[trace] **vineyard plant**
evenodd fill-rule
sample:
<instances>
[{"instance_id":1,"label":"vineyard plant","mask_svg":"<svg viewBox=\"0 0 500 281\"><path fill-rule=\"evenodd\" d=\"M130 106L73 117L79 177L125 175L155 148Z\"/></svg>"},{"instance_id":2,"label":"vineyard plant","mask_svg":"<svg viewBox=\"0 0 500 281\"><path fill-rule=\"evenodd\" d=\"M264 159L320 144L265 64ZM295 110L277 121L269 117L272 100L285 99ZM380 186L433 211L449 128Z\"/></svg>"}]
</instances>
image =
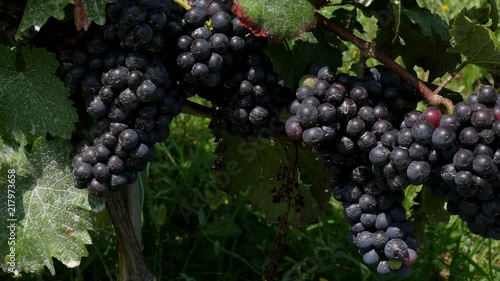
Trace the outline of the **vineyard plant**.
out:
<instances>
[{"instance_id":1,"label":"vineyard plant","mask_svg":"<svg viewBox=\"0 0 500 281\"><path fill-rule=\"evenodd\" d=\"M359 0L0 0L0 255L0 280L182 280L187 281L230 280L500 280L500 35L498 1Z\"/></svg>"}]
</instances>

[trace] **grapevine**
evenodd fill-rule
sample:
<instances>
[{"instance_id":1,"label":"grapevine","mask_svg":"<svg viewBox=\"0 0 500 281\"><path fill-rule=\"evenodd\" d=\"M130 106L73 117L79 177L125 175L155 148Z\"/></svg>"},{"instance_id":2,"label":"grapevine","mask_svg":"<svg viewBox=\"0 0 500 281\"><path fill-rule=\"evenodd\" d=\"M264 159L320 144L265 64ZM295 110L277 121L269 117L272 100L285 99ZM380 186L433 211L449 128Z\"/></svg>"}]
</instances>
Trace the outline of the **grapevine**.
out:
<instances>
[{"instance_id":1,"label":"grapevine","mask_svg":"<svg viewBox=\"0 0 500 281\"><path fill-rule=\"evenodd\" d=\"M29 204L34 196L44 203L44 192L64 194L61 210L75 222L48 222L52 235L64 240L69 256L50 246L29 257L26 249L9 248L9 256L0 249L5 271L16 273L40 270L46 265L54 275L53 256L69 267L77 267L86 250L77 248L91 242L87 231L93 227L95 213L106 207L120 242L120 277L129 280L158 280L147 266L140 239L129 218L123 195L139 184L142 190L152 167L161 160L160 146L169 142L177 121L187 114L211 120L207 128L213 136L213 163L205 163L215 179L216 193L248 197L256 214L275 224L274 249L265 251L269 258L261 264L260 278L278 281L288 260L287 245L292 228L318 220L330 205L339 205L344 221L333 222L346 227L349 246L372 274L413 278L427 247L420 219L426 213L456 215L470 233L492 241L500 240L500 119L498 20L496 4L491 0L484 10L464 9L448 23L419 4L396 1L342 1L336 5L330 1L285 0L281 3L244 0L147 0L75 1L68 7L52 3L39 7L36 0L18 1L0 0L0 57L0 97L6 104L0 106L0 153L7 156L0 160L0 170L19 171L19 197ZM27 245L41 225L31 223L31 205L23 210L14 227L21 234L19 245ZM449 87L470 64L480 66L483 75L459 94ZM187 225L192 214L197 214L202 233L207 222L204 208L213 204L207 199L196 212L179 208ZM358 17L362 14L378 22L371 40ZM51 201L40 213L57 221L57 212L47 210L61 203ZM431 194L439 206L427 207L423 194ZM429 51L415 44L433 44L435 52ZM12 90L11 81L18 81L19 90ZM145 198L129 197L136 205ZM354 60L344 60L354 48ZM255 273L257 266L244 261ZM52 173L61 179L46 179ZM45 110L48 116L40 116L40 110ZM54 90L42 97L51 86ZM42 12L53 16L41 17Z\"/></svg>"}]
</instances>

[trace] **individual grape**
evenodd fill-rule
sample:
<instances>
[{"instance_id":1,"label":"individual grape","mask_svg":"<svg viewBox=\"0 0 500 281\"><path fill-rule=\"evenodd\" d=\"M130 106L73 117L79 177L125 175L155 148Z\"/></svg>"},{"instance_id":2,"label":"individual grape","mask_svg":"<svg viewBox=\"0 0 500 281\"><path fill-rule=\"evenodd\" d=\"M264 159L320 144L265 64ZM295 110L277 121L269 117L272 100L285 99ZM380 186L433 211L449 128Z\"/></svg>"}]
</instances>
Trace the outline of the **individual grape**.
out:
<instances>
[{"instance_id":1,"label":"individual grape","mask_svg":"<svg viewBox=\"0 0 500 281\"><path fill-rule=\"evenodd\" d=\"M355 102L351 99L347 98L345 98L343 102L338 106L337 111L337 115L339 118L348 119L355 116L357 113L357 106Z\"/></svg>"},{"instance_id":2,"label":"individual grape","mask_svg":"<svg viewBox=\"0 0 500 281\"><path fill-rule=\"evenodd\" d=\"M476 146L479 141L479 135L477 131L477 130L472 127L467 127L463 129L462 130L459 135L459 140L462 145L463 146L467 148L472 148Z\"/></svg>"},{"instance_id":3,"label":"individual grape","mask_svg":"<svg viewBox=\"0 0 500 281\"><path fill-rule=\"evenodd\" d=\"M430 143L432 139L432 135L434 130L434 126L429 122L424 120L420 120L420 121L415 122L414 126L411 129L411 133L413 138L417 143L422 144L426 144Z\"/></svg>"},{"instance_id":4,"label":"individual grape","mask_svg":"<svg viewBox=\"0 0 500 281\"><path fill-rule=\"evenodd\" d=\"M211 25L213 29L217 32L224 32L229 30L232 26L232 21L231 16L227 13L223 11L220 11L216 13L211 17Z\"/></svg>"},{"instance_id":5,"label":"individual grape","mask_svg":"<svg viewBox=\"0 0 500 281\"><path fill-rule=\"evenodd\" d=\"M429 179L431 171L431 167L428 162L422 161L412 161L408 167L407 171L407 175L411 183L415 185L419 185L425 183Z\"/></svg>"},{"instance_id":6,"label":"individual grape","mask_svg":"<svg viewBox=\"0 0 500 281\"><path fill-rule=\"evenodd\" d=\"M389 261L381 261L377 266L377 272L382 275L384 275L388 274L392 272L391 268L389 266Z\"/></svg>"},{"instance_id":7,"label":"individual grape","mask_svg":"<svg viewBox=\"0 0 500 281\"><path fill-rule=\"evenodd\" d=\"M387 242L387 243L384 248L384 255L391 260L395 260L400 261L407 257L408 255L408 247L406 243L403 240L399 239L392 239Z\"/></svg>"},{"instance_id":8,"label":"individual grape","mask_svg":"<svg viewBox=\"0 0 500 281\"><path fill-rule=\"evenodd\" d=\"M474 157L472 164L472 169L474 173L481 176L485 176L490 175L495 172L498 172L498 170L494 164L492 159L489 156L485 155L478 155Z\"/></svg>"},{"instance_id":9,"label":"individual grape","mask_svg":"<svg viewBox=\"0 0 500 281\"><path fill-rule=\"evenodd\" d=\"M115 89L119 90L123 90L124 89L128 86L127 82L129 71L126 67L121 66L117 66L119 67L109 70L109 71L107 75L107 80L109 85Z\"/></svg>"},{"instance_id":10,"label":"individual grape","mask_svg":"<svg viewBox=\"0 0 500 281\"><path fill-rule=\"evenodd\" d=\"M307 104L303 105L301 105L298 109L296 115L300 124L305 127L310 127L317 123L319 116L318 111L314 106Z\"/></svg>"},{"instance_id":11,"label":"individual grape","mask_svg":"<svg viewBox=\"0 0 500 281\"><path fill-rule=\"evenodd\" d=\"M477 94L478 102L489 105L495 104L496 101L498 97L498 94L494 87L493 87L489 85L485 85L480 88Z\"/></svg>"},{"instance_id":12,"label":"individual grape","mask_svg":"<svg viewBox=\"0 0 500 281\"><path fill-rule=\"evenodd\" d=\"M95 179L94 179L89 183L88 188L89 194L96 197L102 197L106 195L109 191L109 185L105 182L100 182Z\"/></svg>"},{"instance_id":13,"label":"individual grape","mask_svg":"<svg viewBox=\"0 0 500 281\"><path fill-rule=\"evenodd\" d=\"M103 182L107 180L110 176L110 171L109 167L105 164L101 163L97 163L93 166L92 171L92 173L96 180L100 181L98 182Z\"/></svg>"},{"instance_id":14,"label":"individual grape","mask_svg":"<svg viewBox=\"0 0 500 281\"><path fill-rule=\"evenodd\" d=\"M359 220L362 213L362 211L358 203L353 204L355 203L344 206L344 213L348 222L354 222Z\"/></svg>"},{"instance_id":15,"label":"individual grape","mask_svg":"<svg viewBox=\"0 0 500 281\"><path fill-rule=\"evenodd\" d=\"M442 117L442 115L440 111L437 107L428 107L423 113L422 111L421 118L424 120L432 124L434 127L435 128L439 127L440 122Z\"/></svg>"},{"instance_id":16,"label":"individual grape","mask_svg":"<svg viewBox=\"0 0 500 281\"><path fill-rule=\"evenodd\" d=\"M372 132L368 131L365 131L358 139L357 144L361 151L367 152L369 151L377 145L377 139L376 135Z\"/></svg>"},{"instance_id":17,"label":"individual grape","mask_svg":"<svg viewBox=\"0 0 500 281\"><path fill-rule=\"evenodd\" d=\"M336 115L336 111L334 106L329 103L323 103L317 107L318 115L318 121L324 124L329 124L335 121Z\"/></svg>"},{"instance_id":18,"label":"individual grape","mask_svg":"<svg viewBox=\"0 0 500 281\"><path fill-rule=\"evenodd\" d=\"M315 97L308 97L304 99L301 104L305 105L306 104L312 105L312 106L316 107L316 108L320 106L320 101ZM331 121L327 123L331 123L333 121ZM317 113L319 114L319 112ZM318 116L319 119L319 115Z\"/></svg>"},{"instance_id":19,"label":"individual grape","mask_svg":"<svg viewBox=\"0 0 500 281\"><path fill-rule=\"evenodd\" d=\"M264 107L260 106L256 106L249 114L249 121L253 124L258 126L259 125L263 125L269 116L269 112ZM299 118L299 124L300 122L300 116Z\"/></svg>"},{"instance_id":20,"label":"individual grape","mask_svg":"<svg viewBox=\"0 0 500 281\"><path fill-rule=\"evenodd\" d=\"M436 148L440 149L445 150L449 148L455 143L456 139L456 135L452 128L448 127L437 127L432 134L432 143Z\"/></svg>"},{"instance_id":21,"label":"individual grape","mask_svg":"<svg viewBox=\"0 0 500 281\"><path fill-rule=\"evenodd\" d=\"M91 180L92 178L92 166L89 164L82 161L81 163L76 164L73 170L73 174L76 180L80 182L87 182Z\"/></svg>"},{"instance_id":22,"label":"individual grape","mask_svg":"<svg viewBox=\"0 0 500 281\"><path fill-rule=\"evenodd\" d=\"M439 127L448 127L455 131L456 131L460 128L460 124L457 115L453 114L446 114L442 116L442 117L439 124Z\"/></svg>"},{"instance_id":23,"label":"individual grape","mask_svg":"<svg viewBox=\"0 0 500 281\"><path fill-rule=\"evenodd\" d=\"M107 108L105 104L102 101L100 96L98 95L93 95L89 100L87 104L87 113L91 116L95 118L101 118L105 116L107 112Z\"/></svg>"},{"instance_id":24,"label":"individual grape","mask_svg":"<svg viewBox=\"0 0 500 281\"><path fill-rule=\"evenodd\" d=\"M399 131L397 130L393 130L391 131L386 132L381 136L380 140L382 144L383 145L388 148L390 149L395 148L398 146L398 137Z\"/></svg>"},{"instance_id":25,"label":"individual grape","mask_svg":"<svg viewBox=\"0 0 500 281\"><path fill-rule=\"evenodd\" d=\"M119 188L124 186L128 184L129 182L128 176L126 172L117 172L119 173L115 173L111 174L110 181L110 189L113 191L119 190Z\"/></svg>"},{"instance_id":26,"label":"individual grape","mask_svg":"<svg viewBox=\"0 0 500 281\"><path fill-rule=\"evenodd\" d=\"M321 143L324 139L325 135L324 131L321 128L317 127L313 127L306 129L303 131L302 138L305 144L308 145L317 145Z\"/></svg>"},{"instance_id":27,"label":"individual grape","mask_svg":"<svg viewBox=\"0 0 500 281\"><path fill-rule=\"evenodd\" d=\"M457 171L468 170L472 169L472 164L474 157L474 155L472 151L465 149L460 149L460 150L456 152L453 158L453 163Z\"/></svg>"},{"instance_id":28,"label":"individual grape","mask_svg":"<svg viewBox=\"0 0 500 281\"><path fill-rule=\"evenodd\" d=\"M495 117L493 113L493 112L488 109L481 109L472 113L471 119L471 123L474 128L479 131L486 129L492 126L495 121Z\"/></svg>"},{"instance_id":29,"label":"individual grape","mask_svg":"<svg viewBox=\"0 0 500 281\"><path fill-rule=\"evenodd\" d=\"M398 170L403 170L407 169L411 162L411 161L408 149L397 147L395 147L391 152L390 156L390 160L391 164L395 166Z\"/></svg>"},{"instance_id":30,"label":"individual grape","mask_svg":"<svg viewBox=\"0 0 500 281\"><path fill-rule=\"evenodd\" d=\"M386 213L380 213L379 215L378 213L375 223L375 228L379 230L384 230L392 223L392 219L390 215Z\"/></svg>"},{"instance_id":31,"label":"individual grape","mask_svg":"<svg viewBox=\"0 0 500 281\"><path fill-rule=\"evenodd\" d=\"M368 251L369 250L373 247L372 238L372 233L368 231L364 231L358 234L357 234L354 240L354 244L360 249L364 251Z\"/></svg>"},{"instance_id":32,"label":"individual grape","mask_svg":"<svg viewBox=\"0 0 500 281\"><path fill-rule=\"evenodd\" d=\"M372 236L372 243L375 249L383 250L386 244L389 240L389 238L384 230L378 230L374 232Z\"/></svg>"},{"instance_id":33,"label":"individual grape","mask_svg":"<svg viewBox=\"0 0 500 281\"><path fill-rule=\"evenodd\" d=\"M369 156L370 162L374 165L378 166L382 166L388 163L390 159L390 150L385 147L381 145L378 145L370 151Z\"/></svg>"},{"instance_id":34,"label":"individual grape","mask_svg":"<svg viewBox=\"0 0 500 281\"><path fill-rule=\"evenodd\" d=\"M346 131L347 136L354 137L358 137L364 133L365 129L365 124L362 119L356 118L352 118L354 119L351 119L347 122Z\"/></svg>"},{"instance_id":35,"label":"individual grape","mask_svg":"<svg viewBox=\"0 0 500 281\"><path fill-rule=\"evenodd\" d=\"M131 149L135 147L138 143L139 141L139 137L136 131L132 129L124 129L120 134L118 138L118 142L122 147L124 149Z\"/></svg>"},{"instance_id":36,"label":"individual grape","mask_svg":"<svg viewBox=\"0 0 500 281\"><path fill-rule=\"evenodd\" d=\"M377 265L380 261L381 258L379 253L377 250L373 249L363 254L363 259L364 263L370 266Z\"/></svg>"},{"instance_id":37,"label":"individual grape","mask_svg":"<svg viewBox=\"0 0 500 281\"><path fill-rule=\"evenodd\" d=\"M459 102L454 106L453 113L456 117L457 116L458 121L460 124L464 124L470 120L472 113L472 108L467 104L463 102Z\"/></svg>"},{"instance_id":38,"label":"individual grape","mask_svg":"<svg viewBox=\"0 0 500 281\"><path fill-rule=\"evenodd\" d=\"M202 26L206 20L207 15L203 9L197 7L193 7L187 11L184 17L187 23L193 26Z\"/></svg>"},{"instance_id":39,"label":"individual grape","mask_svg":"<svg viewBox=\"0 0 500 281\"><path fill-rule=\"evenodd\" d=\"M374 213L362 213L360 218L360 222L362 223L365 228L371 228L375 226L375 223L377 218L377 214L373 212Z\"/></svg>"}]
</instances>

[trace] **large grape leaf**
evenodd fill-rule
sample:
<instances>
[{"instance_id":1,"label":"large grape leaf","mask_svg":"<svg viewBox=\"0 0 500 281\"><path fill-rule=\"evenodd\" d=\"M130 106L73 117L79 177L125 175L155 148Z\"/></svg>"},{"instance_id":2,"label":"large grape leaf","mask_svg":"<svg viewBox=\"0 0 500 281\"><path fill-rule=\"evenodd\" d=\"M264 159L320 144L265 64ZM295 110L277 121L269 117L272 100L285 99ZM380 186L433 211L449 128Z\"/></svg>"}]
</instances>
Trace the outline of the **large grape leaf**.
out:
<instances>
[{"instance_id":1,"label":"large grape leaf","mask_svg":"<svg viewBox=\"0 0 500 281\"><path fill-rule=\"evenodd\" d=\"M234 0L233 13L237 15L243 25L251 30L254 34L267 37L274 41L281 41L287 39L292 39L298 37L315 26L315 5L319 1L310 0Z\"/></svg>"},{"instance_id":2,"label":"large grape leaf","mask_svg":"<svg viewBox=\"0 0 500 281\"><path fill-rule=\"evenodd\" d=\"M48 141L44 138L39 138L34 142L30 154L23 147L10 145L0 140L0 186L4 187L1 191L0 198L1 202L0 207L0 264L4 271L9 271L9 264L11 252L10 246L14 248L15 258L15 266L11 272L33 272L41 270L45 265L53 275L55 271L52 258L56 258L69 267L75 267L79 265L82 257L88 255L85 245L92 243L88 230L93 228L93 224L86 190L79 190L73 187L72 180L70 154L71 146L69 142L61 139ZM15 210L8 208L8 179L9 171L15 170L14 190L15 200ZM8 227L11 223L15 223L15 239L8 240L12 235Z\"/></svg>"},{"instance_id":3,"label":"large grape leaf","mask_svg":"<svg viewBox=\"0 0 500 281\"><path fill-rule=\"evenodd\" d=\"M308 32L301 38L280 43L271 43L266 47L265 52L270 56L273 63L274 70L280 75L280 79L283 79L286 85L293 89L297 87L300 79L304 74L309 64L317 62L321 62L332 67L338 67L342 65L342 54L338 47L343 47L342 42L337 38L336 46L331 45L320 32Z\"/></svg>"},{"instance_id":4,"label":"large grape leaf","mask_svg":"<svg viewBox=\"0 0 500 281\"><path fill-rule=\"evenodd\" d=\"M443 76L445 73L453 71L461 60L459 55L446 52L451 46L447 23L439 16L430 12L427 8L420 7L416 2L411 2L402 6L401 11L398 39L394 41L394 32L392 28L388 28L387 15L382 15L378 21L386 24L380 24L379 32L376 41L376 45L377 49L395 58L400 55L406 66L410 67L417 65L429 72L429 81L433 81L435 78ZM375 12L374 16L379 16Z\"/></svg>"},{"instance_id":5,"label":"large grape leaf","mask_svg":"<svg viewBox=\"0 0 500 281\"><path fill-rule=\"evenodd\" d=\"M4 138L15 139L20 143L31 142L40 136L44 136L47 132L54 136L58 136L69 139L74 128L74 124L78 119L76 111L68 97L68 93L55 73L59 63L55 59L55 55L47 52L43 49L26 47L9 49L0 45L0 136Z\"/></svg>"},{"instance_id":6,"label":"large grape leaf","mask_svg":"<svg viewBox=\"0 0 500 281\"><path fill-rule=\"evenodd\" d=\"M466 63L474 64L483 67L493 74L500 75L500 45L497 37L490 29L468 18L462 14L461 14L454 19L452 28L450 31L453 37L452 42L453 47L449 49L449 52L462 54L466 56Z\"/></svg>"},{"instance_id":7,"label":"large grape leaf","mask_svg":"<svg viewBox=\"0 0 500 281\"><path fill-rule=\"evenodd\" d=\"M19 36L30 27L34 26L36 30L39 30L47 21L51 16L59 20L63 20L65 16L64 8L69 4L75 2L72 0L28 0L23 17L19 26L17 34ZM93 21L101 25L105 23L105 14L104 12L106 3L116 2L116 0L80 0L87 10L88 20L89 23Z\"/></svg>"},{"instance_id":8,"label":"large grape leaf","mask_svg":"<svg viewBox=\"0 0 500 281\"><path fill-rule=\"evenodd\" d=\"M228 142L229 148L225 155L229 160L222 171L218 172L217 178L220 186L223 190L231 194L236 194L247 191L253 207L266 214L266 218L269 223L276 223L279 216L286 214L288 225L295 225L316 220L322 212L330 199L330 192L326 186L326 177L315 156L312 152L291 146L287 146L264 139L259 139L250 143L235 137L229 137ZM296 209L302 200L303 205ZM288 175L283 176L284 172ZM279 195L283 195L281 199Z\"/></svg>"}]
</instances>

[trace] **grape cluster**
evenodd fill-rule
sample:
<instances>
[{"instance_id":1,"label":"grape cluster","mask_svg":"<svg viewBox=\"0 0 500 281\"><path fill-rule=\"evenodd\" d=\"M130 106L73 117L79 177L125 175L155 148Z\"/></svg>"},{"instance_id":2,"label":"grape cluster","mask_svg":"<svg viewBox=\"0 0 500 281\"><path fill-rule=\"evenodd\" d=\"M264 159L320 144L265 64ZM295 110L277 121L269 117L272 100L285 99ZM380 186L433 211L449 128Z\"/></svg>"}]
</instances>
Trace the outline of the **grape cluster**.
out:
<instances>
[{"instance_id":1,"label":"grape cluster","mask_svg":"<svg viewBox=\"0 0 500 281\"><path fill-rule=\"evenodd\" d=\"M333 189L335 198L343 203L345 216L351 226L350 239L359 248L365 264L376 267L379 273L386 274L393 272L403 275L408 274L410 265L416 261L416 239L401 203L404 197L403 191L410 183L406 175L406 167L391 166L393 172L389 178L387 174L391 159L398 161L399 154L398 150L399 120L415 106L414 90L402 83L397 75L383 67L368 69L364 79L357 79L341 73L337 75L331 67L323 66L312 74L303 77L302 84L296 91L296 99L288 106L292 115L285 123L286 134L291 138L316 147L321 165L326 169L329 186ZM399 175L397 167L405 172L404 177Z\"/></svg>"},{"instance_id":2,"label":"grape cluster","mask_svg":"<svg viewBox=\"0 0 500 281\"><path fill-rule=\"evenodd\" d=\"M169 71L164 65L163 42L162 33L166 25L171 5L170 1L155 1L139 0L137 1L121 1L107 5L106 10L107 21L105 26L87 35L91 38L85 40L85 45L60 54L61 64L60 72L70 92L87 98L85 111L94 119L94 125L89 135L90 142L84 142L77 149L78 154L73 159L73 171L76 188L88 188L91 195L102 196L134 181L137 177L137 172L145 169L148 162L155 158L154 144L166 140L170 133L169 126L172 118L179 114L185 98L171 81Z\"/></svg>"},{"instance_id":3,"label":"grape cluster","mask_svg":"<svg viewBox=\"0 0 500 281\"><path fill-rule=\"evenodd\" d=\"M496 90L491 86L482 86L477 93L469 95L466 101L455 104L453 115L442 115L439 125L432 134L432 143L438 152L436 172L441 178L440 185L433 187L436 193L448 197L447 209L452 214L457 215L466 222L471 232L489 238L500 240L500 178L498 172L500 165L500 98Z\"/></svg>"},{"instance_id":4,"label":"grape cluster","mask_svg":"<svg viewBox=\"0 0 500 281\"><path fill-rule=\"evenodd\" d=\"M404 197L404 192L394 192L379 186L369 166L358 166L352 172L348 183L337 186L334 190L334 197L343 203L344 213L347 220L351 227L349 235L350 241L358 247L363 258L364 263L370 266L374 266L380 274L388 274L392 272L405 276L409 273L409 266L416 261L417 238L413 233L412 225L406 218L406 212L402 205Z\"/></svg>"},{"instance_id":5,"label":"grape cluster","mask_svg":"<svg viewBox=\"0 0 500 281\"><path fill-rule=\"evenodd\" d=\"M250 31L240 25L239 19L230 10L233 1L215 1L195 0L191 9L184 14L183 21L184 22L182 35L177 38L177 55L176 66L182 70L179 80L190 95L196 94L208 100L221 109L225 122L225 126L228 132L246 137L265 135L260 131L264 128L278 127L279 110L286 105L290 92L279 83L277 75L273 70L272 64L269 57L262 51L267 44L267 39L254 36ZM209 22L210 29L205 25Z\"/></svg>"},{"instance_id":6,"label":"grape cluster","mask_svg":"<svg viewBox=\"0 0 500 281\"><path fill-rule=\"evenodd\" d=\"M341 153L347 155L355 154L360 151L368 151L375 146L385 132L392 130L398 117L397 113L404 112L415 105L414 89L408 87L391 71L382 67L368 69L367 74L363 80L341 73L336 75L334 70L327 66L323 66L313 75L303 77L304 82L296 91L296 99L288 106L292 116L287 120L285 128L287 135L294 140L301 140L307 145L317 146L326 143L335 143Z\"/></svg>"}]
</instances>

